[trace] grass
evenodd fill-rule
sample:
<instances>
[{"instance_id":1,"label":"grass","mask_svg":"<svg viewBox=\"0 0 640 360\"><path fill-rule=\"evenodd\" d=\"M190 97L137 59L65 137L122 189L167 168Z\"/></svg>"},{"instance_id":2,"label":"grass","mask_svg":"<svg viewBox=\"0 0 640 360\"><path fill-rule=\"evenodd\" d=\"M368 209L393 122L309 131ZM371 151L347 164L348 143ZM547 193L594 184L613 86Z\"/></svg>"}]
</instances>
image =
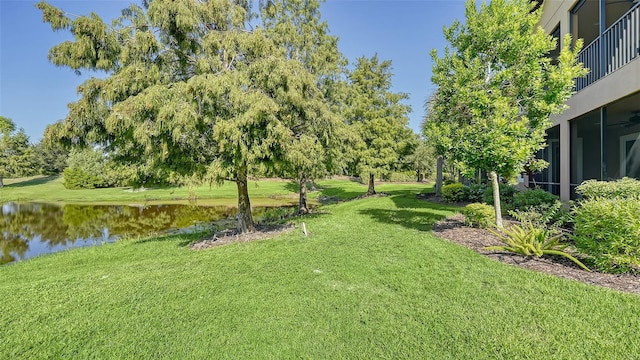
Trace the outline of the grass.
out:
<instances>
[{"instance_id":1,"label":"grass","mask_svg":"<svg viewBox=\"0 0 640 360\"><path fill-rule=\"evenodd\" d=\"M197 252L186 247L195 236L180 236L125 240L103 246L73 250L0 267L0 358L322 358L368 359L375 358L494 359L537 359L632 358L640 352L640 297L554 277L495 262L458 245L437 238L429 230L434 222L450 214L455 209L414 199L422 187L389 184L379 188L391 196L345 202L325 207L326 213L303 218L311 235L306 238L297 230L269 240L234 244ZM365 188L329 182L321 183L322 191L346 197Z\"/></svg>"},{"instance_id":2,"label":"grass","mask_svg":"<svg viewBox=\"0 0 640 360\"><path fill-rule=\"evenodd\" d=\"M87 189L71 190L64 188L62 177L49 176L51 177L38 176L29 178L5 179L5 187L0 189L0 203L12 201L25 201L44 202L79 203L90 202L94 204L143 202L147 204L163 203L185 203L192 195L196 196L198 204L205 205L228 205L235 206L237 202L237 189L234 183L226 182L222 186L212 185L206 185L190 189L186 187L159 187L138 191L126 188ZM248 188L253 206L270 206L284 204L295 204L298 199L298 187L290 182L282 180L251 180ZM327 182L328 188L351 182L333 180ZM350 189L362 188L363 185L353 182ZM358 194L362 193L361 189Z\"/></svg>"},{"instance_id":3,"label":"grass","mask_svg":"<svg viewBox=\"0 0 640 360\"><path fill-rule=\"evenodd\" d=\"M35 176L31 177L4 180L5 187L0 188L0 203L12 201L22 201L64 203L89 203L97 205L115 203L144 203L149 205L158 204L185 203L195 194L197 204L213 206L218 205L237 206L237 191L235 183L225 182L222 186L212 185L205 185L193 188L169 186L157 187L138 191L127 188L86 189L70 190L63 187L63 177L49 176ZM259 179L250 181L249 190L252 206L273 206L291 204L298 204L298 187L297 183L285 180ZM343 200L351 199L363 194L367 189L366 185L353 181L341 179L329 179L316 182L320 191L309 193L309 198L312 203L316 203L316 198L320 195L328 196ZM379 184L376 189L383 192L389 187L393 188L394 184ZM415 184L406 186L423 190L425 185Z\"/></svg>"}]
</instances>

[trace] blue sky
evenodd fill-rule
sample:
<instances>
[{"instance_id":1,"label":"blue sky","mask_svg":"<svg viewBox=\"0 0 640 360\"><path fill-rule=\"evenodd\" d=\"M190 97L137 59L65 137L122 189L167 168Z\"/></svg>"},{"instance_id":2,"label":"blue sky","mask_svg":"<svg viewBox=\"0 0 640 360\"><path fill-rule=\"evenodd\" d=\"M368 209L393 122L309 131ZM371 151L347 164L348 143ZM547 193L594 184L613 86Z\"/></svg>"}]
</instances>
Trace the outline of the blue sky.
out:
<instances>
[{"instance_id":1,"label":"blue sky","mask_svg":"<svg viewBox=\"0 0 640 360\"><path fill-rule=\"evenodd\" d=\"M409 93L410 97L408 103L413 109L410 115L410 126L418 133L423 115L423 102L432 91L430 50L435 47L441 53L446 44L442 32L443 25L449 26L455 19L464 20L464 0L327 0L320 9L332 33L340 38L339 45L340 51L352 62L359 56L373 56L376 52L382 60L393 60L393 91ZM67 104L77 100L76 88L90 75L76 76L71 69L53 66L47 59L48 50L54 45L72 38L65 32L53 32L47 24L43 23L40 11L35 8L36 1L16 0L0 0L0 115L11 118L17 126L25 129L32 142L39 141L46 126L65 117L67 113ZM122 9L133 1L68 1L50 1L51 4L73 14L84 15L94 11L106 21L117 17Z\"/></svg>"}]
</instances>

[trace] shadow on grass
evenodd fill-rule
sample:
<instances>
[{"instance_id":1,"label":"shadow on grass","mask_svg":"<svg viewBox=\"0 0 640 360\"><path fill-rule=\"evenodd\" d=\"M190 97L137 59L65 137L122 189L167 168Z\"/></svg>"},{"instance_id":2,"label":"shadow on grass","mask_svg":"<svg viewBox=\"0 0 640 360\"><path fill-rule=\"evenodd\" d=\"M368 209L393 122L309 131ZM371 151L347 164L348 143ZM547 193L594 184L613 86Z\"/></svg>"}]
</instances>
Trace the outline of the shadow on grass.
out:
<instances>
[{"instance_id":1,"label":"shadow on grass","mask_svg":"<svg viewBox=\"0 0 640 360\"><path fill-rule=\"evenodd\" d=\"M150 243L166 242L170 242L178 240L177 247L186 247L196 242L212 238L217 233L235 229L235 222L225 220L221 222L213 222L220 226L215 229L203 229L195 232L173 233L159 233L131 240L134 244L138 245ZM296 214L292 216L285 217L277 219L273 219L256 221L257 233L266 232L271 232L278 228L288 229L288 224L299 223L324 216L329 215L328 211L317 210L314 212L303 215Z\"/></svg>"},{"instance_id":2,"label":"shadow on grass","mask_svg":"<svg viewBox=\"0 0 640 360\"><path fill-rule=\"evenodd\" d=\"M285 189L286 190L293 193L298 193L299 191L299 186L298 182L292 180L288 182L287 182L284 187Z\"/></svg>"},{"instance_id":3,"label":"shadow on grass","mask_svg":"<svg viewBox=\"0 0 640 360\"><path fill-rule=\"evenodd\" d=\"M346 190L340 185L322 185L315 183L308 183L307 186L308 193L310 196L312 192L319 192L319 198L332 198L341 201L351 200L365 193L367 188L363 188L363 191L350 191ZM299 186L298 181L288 181L284 187L287 191L295 194L299 194ZM333 203L337 201L320 201L320 203ZM354 182L359 182L355 180L351 180Z\"/></svg>"},{"instance_id":4,"label":"shadow on grass","mask_svg":"<svg viewBox=\"0 0 640 360\"><path fill-rule=\"evenodd\" d=\"M136 239L130 239L134 244L139 245L151 243L164 242L174 241L179 240L177 246L182 247L187 246L193 242L207 237L211 235L211 232L207 230L191 233L181 233L161 234L149 235L149 236Z\"/></svg>"},{"instance_id":5,"label":"shadow on grass","mask_svg":"<svg viewBox=\"0 0 640 360\"><path fill-rule=\"evenodd\" d=\"M31 186L40 185L53 181L59 177L57 175L53 175L51 176L39 177L21 181L9 184L5 184L5 187L17 188Z\"/></svg>"},{"instance_id":6,"label":"shadow on grass","mask_svg":"<svg viewBox=\"0 0 640 360\"><path fill-rule=\"evenodd\" d=\"M355 199L357 197L366 193L366 189L364 186L362 191L351 191L343 189L339 186L324 185L322 186L317 186L316 189L320 192L320 196L325 197L332 198L336 198L343 201Z\"/></svg>"},{"instance_id":7,"label":"shadow on grass","mask_svg":"<svg viewBox=\"0 0 640 360\"><path fill-rule=\"evenodd\" d=\"M388 224L399 225L412 229L423 231L430 231L436 222L445 218L453 212L457 211L458 207L450 205L434 203L416 198L416 191L406 190L389 191L388 193L397 209L372 209L360 210L359 213L371 217L377 221Z\"/></svg>"}]
</instances>

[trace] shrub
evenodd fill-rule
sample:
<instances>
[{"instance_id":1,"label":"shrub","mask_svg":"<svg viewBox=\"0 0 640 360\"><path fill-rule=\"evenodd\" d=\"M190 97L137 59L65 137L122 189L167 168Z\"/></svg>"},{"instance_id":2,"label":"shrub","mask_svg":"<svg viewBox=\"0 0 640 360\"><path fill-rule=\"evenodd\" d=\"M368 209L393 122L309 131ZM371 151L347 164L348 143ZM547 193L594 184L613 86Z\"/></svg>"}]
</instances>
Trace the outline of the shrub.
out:
<instances>
[{"instance_id":1,"label":"shrub","mask_svg":"<svg viewBox=\"0 0 640 360\"><path fill-rule=\"evenodd\" d=\"M569 259L587 271L591 271L581 261L564 251L569 245L559 242L563 235L561 232L554 234L545 228L536 226L530 223L523 226L514 225L509 228L502 229L500 232L489 230L501 240L505 245L485 247L484 250L494 250L507 251L527 256L559 255Z\"/></svg>"},{"instance_id":2,"label":"shrub","mask_svg":"<svg viewBox=\"0 0 640 360\"><path fill-rule=\"evenodd\" d=\"M103 181L100 177L90 174L79 168L75 167L68 167L63 172L64 180L63 184L65 188L70 189L89 189L103 186Z\"/></svg>"},{"instance_id":3,"label":"shrub","mask_svg":"<svg viewBox=\"0 0 640 360\"><path fill-rule=\"evenodd\" d=\"M471 184L469 185L464 187L464 195L465 199L464 200L471 202L482 202L486 186L483 184Z\"/></svg>"},{"instance_id":4,"label":"shrub","mask_svg":"<svg viewBox=\"0 0 640 360\"><path fill-rule=\"evenodd\" d=\"M501 205L501 209L503 214L507 214L509 210L513 209L514 194L518 191L514 186L500 183L499 186ZM489 185L485 190L483 196L483 202L487 204L494 205L493 194L493 188Z\"/></svg>"},{"instance_id":5,"label":"shrub","mask_svg":"<svg viewBox=\"0 0 640 360\"><path fill-rule=\"evenodd\" d=\"M611 199L601 198L583 200L575 210L575 217L574 240L578 249L591 257L595 267L604 272L615 273L635 273L640 274L640 201L618 198Z\"/></svg>"},{"instance_id":6,"label":"shrub","mask_svg":"<svg viewBox=\"0 0 640 360\"><path fill-rule=\"evenodd\" d=\"M559 197L541 189L534 189L516 193L513 198L513 205L515 210L527 209L533 206L534 207L544 205L549 206L553 205L559 201Z\"/></svg>"},{"instance_id":7,"label":"shrub","mask_svg":"<svg viewBox=\"0 0 640 360\"><path fill-rule=\"evenodd\" d=\"M623 198L627 199L631 198L636 199L640 198L640 180L625 177L625 178L615 181L603 181L589 180L584 182L576 188L576 192L586 199L603 198L609 199L618 198Z\"/></svg>"},{"instance_id":8,"label":"shrub","mask_svg":"<svg viewBox=\"0 0 640 360\"><path fill-rule=\"evenodd\" d=\"M384 180L386 181L395 182L416 182L417 178L417 176L416 172L412 171L405 171L403 172L392 172L384 176Z\"/></svg>"},{"instance_id":9,"label":"shrub","mask_svg":"<svg viewBox=\"0 0 640 360\"><path fill-rule=\"evenodd\" d=\"M570 227L573 222L573 217L571 212L568 207L563 206L562 202L557 200L552 204L542 204L514 210L509 212L510 215L520 222L533 224L540 227L548 226L553 229L557 229Z\"/></svg>"},{"instance_id":10,"label":"shrub","mask_svg":"<svg viewBox=\"0 0 640 360\"><path fill-rule=\"evenodd\" d=\"M465 217L465 225L468 226L482 228L487 228L492 227L495 223L495 210L493 206L485 204L479 203L475 203L465 206L462 212Z\"/></svg>"},{"instance_id":11,"label":"shrub","mask_svg":"<svg viewBox=\"0 0 640 360\"><path fill-rule=\"evenodd\" d=\"M459 183L454 183L452 184L444 185L441 190L441 195L442 199L448 202L459 202L465 200L464 192L464 188L463 184Z\"/></svg>"}]
</instances>

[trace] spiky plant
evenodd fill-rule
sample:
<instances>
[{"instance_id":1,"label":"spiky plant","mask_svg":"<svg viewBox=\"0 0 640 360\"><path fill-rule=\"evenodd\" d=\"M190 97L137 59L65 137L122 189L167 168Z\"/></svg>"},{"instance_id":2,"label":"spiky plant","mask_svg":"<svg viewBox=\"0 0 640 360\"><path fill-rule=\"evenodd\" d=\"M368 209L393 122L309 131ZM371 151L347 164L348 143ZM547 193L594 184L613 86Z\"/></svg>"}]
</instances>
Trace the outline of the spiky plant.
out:
<instances>
[{"instance_id":1,"label":"spiky plant","mask_svg":"<svg viewBox=\"0 0 640 360\"><path fill-rule=\"evenodd\" d=\"M511 227L502 229L500 231L488 230L506 245L484 247L485 250L490 250L507 251L528 256L533 256L540 257L544 255L557 255L565 257L569 259L588 272L592 271L580 261L565 251L569 244L561 243L562 233L554 234L545 228L537 227L530 223L523 226L517 225L512 225Z\"/></svg>"}]
</instances>

